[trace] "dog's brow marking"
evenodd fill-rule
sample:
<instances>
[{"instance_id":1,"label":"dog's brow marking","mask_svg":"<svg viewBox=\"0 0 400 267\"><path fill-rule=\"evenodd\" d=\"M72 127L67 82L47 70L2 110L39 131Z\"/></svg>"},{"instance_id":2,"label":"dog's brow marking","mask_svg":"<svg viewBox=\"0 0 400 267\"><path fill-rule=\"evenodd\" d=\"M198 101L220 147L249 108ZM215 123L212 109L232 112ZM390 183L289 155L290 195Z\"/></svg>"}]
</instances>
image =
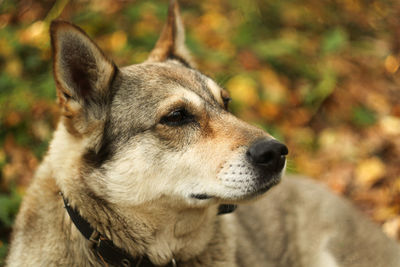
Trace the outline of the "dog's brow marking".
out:
<instances>
[{"instance_id":1,"label":"dog's brow marking","mask_svg":"<svg viewBox=\"0 0 400 267\"><path fill-rule=\"evenodd\" d=\"M174 94L167 99L160 107L160 110L164 110L171 106L172 105L177 102L181 102L181 101L189 103L197 108L199 108L203 105L205 101L198 95L192 91L180 86L179 86L174 89Z\"/></svg>"},{"instance_id":2,"label":"dog's brow marking","mask_svg":"<svg viewBox=\"0 0 400 267\"><path fill-rule=\"evenodd\" d=\"M182 97L188 100L189 102L197 107L199 107L203 105L204 101L199 95L191 91L184 88L180 88L182 89L181 95L182 93Z\"/></svg>"},{"instance_id":3,"label":"dog's brow marking","mask_svg":"<svg viewBox=\"0 0 400 267\"><path fill-rule=\"evenodd\" d=\"M220 105L218 98L215 97L214 93L210 91L208 84L208 77L196 71L195 73L195 77L198 82L200 83L202 91L203 92L207 95L209 99L207 99L204 95L203 99L207 101L213 100L216 104ZM205 76L206 78L206 79L204 78Z\"/></svg>"},{"instance_id":4,"label":"dog's brow marking","mask_svg":"<svg viewBox=\"0 0 400 267\"><path fill-rule=\"evenodd\" d=\"M204 105L204 101L196 94L191 92L192 91L186 91L184 94L184 96L189 102L193 104L197 107Z\"/></svg>"},{"instance_id":5,"label":"dog's brow marking","mask_svg":"<svg viewBox=\"0 0 400 267\"><path fill-rule=\"evenodd\" d=\"M206 78L206 82L207 86L213 95L214 97L220 105L223 105L223 102L221 96L221 91L219 87L211 78L207 77Z\"/></svg>"}]
</instances>

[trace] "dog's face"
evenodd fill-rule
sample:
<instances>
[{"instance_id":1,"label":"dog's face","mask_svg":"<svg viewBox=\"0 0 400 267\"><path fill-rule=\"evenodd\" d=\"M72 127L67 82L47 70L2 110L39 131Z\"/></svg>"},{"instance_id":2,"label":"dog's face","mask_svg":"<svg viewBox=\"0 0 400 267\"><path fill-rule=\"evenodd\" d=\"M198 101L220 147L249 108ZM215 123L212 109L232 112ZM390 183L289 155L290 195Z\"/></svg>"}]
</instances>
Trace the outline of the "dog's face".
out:
<instances>
[{"instance_id":1,"label":"dog's face","mask_svg":"<svg viewBox=\"0 0 400 267\"><path fill-rule=\"evenodd\" d=\"M92 190L108 201L135 205L161 198L191 205L201 205L211 203L233 203L259 195L278 183L285 164L287 148L259 129L241 121L227 111L229 95L212 80L192 67L193 63L184 46L184 38L177 5L173 0L169 12L168 21L155 48L146 62L118 69L79 28L65 22L53 22L51 32L54 55L54 71L59 101L63 112L62 123L67 134L83 141L80 158L80 172Z\"/></svg>"}]
</instances>

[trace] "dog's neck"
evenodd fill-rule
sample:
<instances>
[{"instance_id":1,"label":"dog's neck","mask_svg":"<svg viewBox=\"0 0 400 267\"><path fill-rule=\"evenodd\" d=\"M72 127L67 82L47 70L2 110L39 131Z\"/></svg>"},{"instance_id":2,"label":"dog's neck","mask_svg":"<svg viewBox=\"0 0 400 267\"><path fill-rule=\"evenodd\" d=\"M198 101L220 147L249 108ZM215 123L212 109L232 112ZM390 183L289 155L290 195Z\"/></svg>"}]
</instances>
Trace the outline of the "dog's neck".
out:
<instances>
[{"instance_id":1,"label":"dog's neck","mask_svg":"<svg viewBox=\"0 0 400 267\"><path fill-rule=\"evenodd\" d=\"M209 252L210 243L216 246L226 244L223 228L219 229L219 221L222 216L217 217L218 209L217 205L204 208L185 208L177 206L171 206L168 201L163 202L162 200L137 206L123 206L110 203L98 196L97 192L91 192L86 180L81 175L81 171L78 166L70 165L79 161L76 157L80 157L82 151L78 151L84 146L75 140L63 151L54 151L52 147L61 147L56 145L52 146L49 152L50 161L52 164L53 174L60 189L68 199L72 207L76 208L84 219L88 221L93 228L110 240L118 247L123 249L135 258L145 255L154 263L158 265L168 264L173 257L179 261L189 261ZM55 134L55 143L62 138L62 142L66 142L65 138L76 138L70 136L66 136L61 127ZM75 234L80 235L82 243L88 242L75 228ZM213 255L220 260L222 255ZM210 254L205 257L210 259ZM71 147L74 143L76 147ZM224 241L219 244L219 240ZM228 258L233 258L231 254Z\"/></svg>"},{"instance_id":2,"label":"dog's neck","mask_svg":"<svg viewBox=\"0 0 400 267\"><path fill-rule=\"evenodd\" d=\"M95 229L114 243L118 247L123 249L135 258L139 258L143 256L148 257L155 265L167 265L173 258L181 263L186 262L185 265L195 266L187 263L198 260L196 258L204 258L204 254L215 253L208 250L210 245L218 247L222 245L226 246L226 240L230 235L224 235L224 229L220 229L220 220L216 218L217 211L216 207L199 209L189 209L177 211L173 211L169 210L164 207L145 207L117 208L91 196L85 196L85 204L80 207L75 200L75 208L79 209L80 213ZM205 257L210 259L210 254ZM221 255L218 255L218 259L221 259ZM232 259L231 255L226 259ZM81 193L79 198L83 199ZM233 249L230 253L234 253Z\"/></svg>"},{"instance_id":3,"label":"dog's neck","mask_svg":"<svg viewBox=\"0 0 400 267\"><path fill-rule=\"evenodd\" d=\"M164 254L165 259L172 257L170 263L175 262L176 255L183 259L194 257L200 253L196 253L196 249L199 245L199 238L203 238L206 243L210 240L204 239L205 231L201 231L200 227L208 224L207 221L207 213L212 209L191 209L177 213L163 221L162 227L158 227L154 229L152 234L155 238L151 240L144 240L143 236L130 238L129 240L140 238L143 243L146 252L135 259L125 253L125 249L115 246L109 237L105 237L91 226L88 221L81 216L77 209L72 207L62 193L60 194L64 201L66 210L75 226L85 238L91 241L93 251L98 255L100 259L108 263L120 262L125 260L136 266L136 262L148 261L149 254L155 254L150 256L153 262L157 262L159 265L163 265L164 259L157 260L157 258ZM115 225L121 223L117 221L108 227L111 236L115 235L114 231ZM185 252L181 243L187 243L184 249L196 242L196 248L191 248ZM207 229L211 234L208 236L213 236L213 228L208 225ZM146 232L143 227L139 227L135 233L142 231ZM189 235L190 242L185 241ZM172 222L172 228L168 222ZM173 247L178 250L175 253ZM198 241L193 242L192 238ZM200 231L200 236L196 233ZM123 248L130 245L126 244ZM211 219L213 215L209 214ZM155 222L153 217L151 221ZM149 266L153 266L151 263Z\"/></svg>"}]
</instances>

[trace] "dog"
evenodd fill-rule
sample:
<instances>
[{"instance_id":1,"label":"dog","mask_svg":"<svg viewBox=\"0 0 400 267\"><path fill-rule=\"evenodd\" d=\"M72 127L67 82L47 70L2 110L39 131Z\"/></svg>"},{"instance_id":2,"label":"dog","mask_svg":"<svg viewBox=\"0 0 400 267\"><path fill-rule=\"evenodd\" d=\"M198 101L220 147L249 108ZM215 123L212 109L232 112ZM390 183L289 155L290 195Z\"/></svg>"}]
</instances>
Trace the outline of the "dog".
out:
<instances>
[{"instance_id":1,"label":"dog","mask_svg":"<svg viewBox=\"0 0 400 267\"><path fill-rule=\"evenodd\" d=\"M167 22L154 49L144 63L118 68L81 29L67 22L53 21L50 28L54 74L61 117L48 151L24 197L14 228L7 266L189 266L358 267L400 267L400 249L396 242L386 237L377 226L370 222L347 201L331 193L321 185L301 177L285 176L282 181L288 148L263 131L240 120L228 112L229 94L210 78L199 72L184 44L184 33L177 2L172 0L169 7Z\"/></svg>"}]
</instances>

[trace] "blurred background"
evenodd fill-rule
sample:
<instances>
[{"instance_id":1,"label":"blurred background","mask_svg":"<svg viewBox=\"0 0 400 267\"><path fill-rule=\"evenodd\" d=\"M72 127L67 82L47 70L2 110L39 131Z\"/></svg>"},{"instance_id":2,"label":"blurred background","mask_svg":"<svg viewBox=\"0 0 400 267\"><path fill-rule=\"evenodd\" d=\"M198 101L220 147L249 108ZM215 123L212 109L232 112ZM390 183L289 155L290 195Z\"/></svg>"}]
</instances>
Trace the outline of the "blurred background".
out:
<instances>
[{"instance_id":1,"label":"blurred background","mask_svg":"<svg viewBox=\"0 0 400 267\"><path fill-rule=\"evenodd\" d=\"M400 219L400 76L398 71L400 62L400 2L395 0L287 0L283 1L265 0L209 0L205 1L179 0L187 34L187 44L197 60L200 70L212 77L230 92L233 99L231 111L243 119L263 128L288 145L290 150L288 171L308 175L328 185L335 192L349 198L372 219L381 224L385 232L393 238L399 239ZM168 0L118 1L114 0L81 1L53 0L31 1L0 0L0 266L4 263L12 224L20 202L34 172L46 151L58 118L55 90L52 74L48 27L51 20L59 17L71 21L83 28L119 66L143 62L156 41L166 17Z\"/></svg>"}]
</instances>

